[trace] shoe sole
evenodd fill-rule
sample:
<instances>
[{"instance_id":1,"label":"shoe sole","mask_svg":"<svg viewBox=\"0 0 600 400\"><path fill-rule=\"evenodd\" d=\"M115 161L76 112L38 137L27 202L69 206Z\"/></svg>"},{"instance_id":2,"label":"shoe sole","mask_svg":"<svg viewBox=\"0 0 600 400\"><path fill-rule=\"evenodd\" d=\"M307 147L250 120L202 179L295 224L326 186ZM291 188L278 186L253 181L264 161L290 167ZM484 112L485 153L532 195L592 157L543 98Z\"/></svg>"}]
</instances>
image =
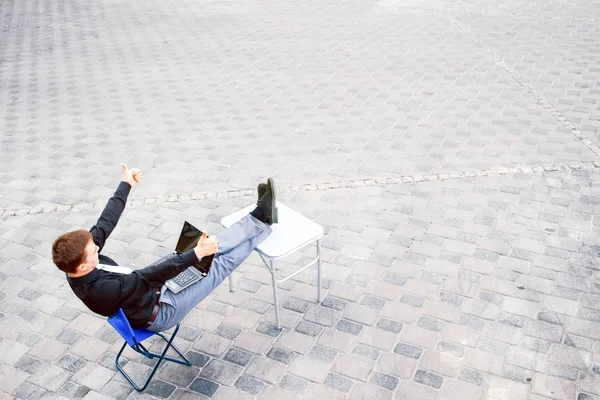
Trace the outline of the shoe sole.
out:
<instances>
[{"instance_id":1,"label":"shoe sole","mask_svg":"<svg viewBox=\"0 0 600 400\"><path fill-rule=\"evenodd\" d=\"M273 224L278 223L278 209L276 206L276 197L275 184L272 178L268 178L268 183L270 186L272 194L272 212Z\"/></svg>"}]
</instances>

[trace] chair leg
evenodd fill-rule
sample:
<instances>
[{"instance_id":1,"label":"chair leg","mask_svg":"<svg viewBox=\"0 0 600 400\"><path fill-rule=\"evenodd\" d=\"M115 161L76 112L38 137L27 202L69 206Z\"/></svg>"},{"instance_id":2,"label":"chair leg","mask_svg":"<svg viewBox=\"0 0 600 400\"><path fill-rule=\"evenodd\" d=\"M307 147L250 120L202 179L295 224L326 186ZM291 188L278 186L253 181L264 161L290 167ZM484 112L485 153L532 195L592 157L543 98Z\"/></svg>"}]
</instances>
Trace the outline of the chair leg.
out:
<instances>
[{"instance_id":1,"label":"chair leg","mask_svg":"<svg viewBox=\"0 0 600 400\"><path fill-rule=\"evenodd\" d=\"M321 259L321 239L317 239L317 259L318 257L317 266L317 303L321 304L322 298L322 280Z\"/></svg>"},{"instance_id":2,"label":"chair leg","mask_svg":"<svg viewBox=\"0 0 600 400\"><path fill-rule=\"evenodd\" d=\"M276 272L274 268L274 264L272 260L269 260L270 264L270 270L272 277L272 281L274 297L274 302L276 321L276 326L279 330L281 328L280 324L279 305L278 297L277 286Z\"/></svg>"},{"instance_id":3,"label":"chair leg","mask_svg":"<svg viewBox=\"0 0 600 400\"><path fill-rule=\"evenodd\" d=\"M158 360L146 381L143 387L140 388L128 375L119 364L119 359L124 350L127 345L127 342L124 343L115 360L116 367L133 387L136 391L140 392L146 389L163 360L172 362L188 366L192 365L190 360L172 343L179 329L179 323L176 327L169 340L161 333L156 334L167 342L162 354L152 353L145 349L145 347L140 344L136 346L140 349L132 349L150 359L157 358ZM173 348L184 360L184 361L165 356L169 348Z\"/></svg>"}]
</instances>

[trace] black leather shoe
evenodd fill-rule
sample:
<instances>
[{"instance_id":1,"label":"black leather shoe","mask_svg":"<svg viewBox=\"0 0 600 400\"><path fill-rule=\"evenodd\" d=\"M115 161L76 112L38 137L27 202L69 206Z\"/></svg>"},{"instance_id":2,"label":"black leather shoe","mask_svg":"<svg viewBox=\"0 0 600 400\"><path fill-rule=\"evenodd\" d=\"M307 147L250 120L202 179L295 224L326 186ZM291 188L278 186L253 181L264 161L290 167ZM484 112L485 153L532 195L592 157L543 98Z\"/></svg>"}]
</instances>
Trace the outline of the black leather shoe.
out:
<instances>
[{"instance_id":1,"label":"black leather shoe","mask_svg":"<svg viewBox=\"0 0 600 400\"><path fill-rule=\"evenodd\" d=\"M260 200L261 197L263 197L267 189L267 184L263 183L259 183L257 187L258 196L257 200Z\"/></svg>"},{"instance_id":2,"label":"black leather shoe","mask_svg":"<svg viewBox=\"0 0 600 400\"><path fill-rule=\"evenodd\" d=\"M271 225L278 222L277 210L275 196L275 186L273 181L270 177L267 182L264 194L260 198L257 203L256 207L250 214L264 223Z\"/></svg>"}]
</instances>

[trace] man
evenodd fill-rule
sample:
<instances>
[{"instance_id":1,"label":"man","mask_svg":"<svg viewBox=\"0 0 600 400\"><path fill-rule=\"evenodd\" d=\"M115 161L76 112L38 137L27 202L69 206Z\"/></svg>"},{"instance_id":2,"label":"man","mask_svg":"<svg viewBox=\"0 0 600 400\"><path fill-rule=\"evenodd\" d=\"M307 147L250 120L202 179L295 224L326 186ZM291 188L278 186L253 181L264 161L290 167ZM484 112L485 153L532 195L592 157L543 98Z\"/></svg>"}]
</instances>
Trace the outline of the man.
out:
<instances>
[{"instance_id":1,"label":"man","mask_svg":"<svg viewBox=\"0 0 600 400\"><path fill-rule=\"evenodd\" d=\"M53 261L58 268L65 272L71 288L90 310L104 316L111 316L122 308L133 328L146 328L157 332L169 329L178 323L203 299L209 294L246 259L249 255L272 231L270 225L277 222L274 182L269 178L266 184L258 184L259 199L254 210L215 238L203 234L195 248L181 254L175 254L143 269L134 271L128 268L120 267L111 259L100 253L124 210L130 189L144 177L138 169L130 169L122 163L125 176L90 232L82 229L66 233L57 238L52 247ZM197 264L201 258L215 254L206 277L176 294L168 290L164 284L190 266Z\"/></svg>"}]
</instances>

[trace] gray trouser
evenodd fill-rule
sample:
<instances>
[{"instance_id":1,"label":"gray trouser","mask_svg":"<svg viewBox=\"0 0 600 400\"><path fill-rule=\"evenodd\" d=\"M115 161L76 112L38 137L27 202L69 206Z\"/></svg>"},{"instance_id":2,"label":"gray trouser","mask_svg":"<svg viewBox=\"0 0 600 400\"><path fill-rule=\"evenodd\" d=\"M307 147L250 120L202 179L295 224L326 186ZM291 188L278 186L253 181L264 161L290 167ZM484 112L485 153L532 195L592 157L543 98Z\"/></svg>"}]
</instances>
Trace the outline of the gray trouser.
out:
<instances>
[{"instance_id":1,"label":"gray trouser","mask_svg":"<svg viewBox=\"0 0 600 400\"><path fill-rule=\"evenodd\" d=\"M176 294L166 289L166 285L162 287L158 313L154 322L148 329L157 332L167 330L179 323L196 305L206 297L227 277L231 274L272 231L270 227L248 214L233 225L217 236L218 251L213 260L207 276L203 279Z\"/></svg>"}]
</instances>

